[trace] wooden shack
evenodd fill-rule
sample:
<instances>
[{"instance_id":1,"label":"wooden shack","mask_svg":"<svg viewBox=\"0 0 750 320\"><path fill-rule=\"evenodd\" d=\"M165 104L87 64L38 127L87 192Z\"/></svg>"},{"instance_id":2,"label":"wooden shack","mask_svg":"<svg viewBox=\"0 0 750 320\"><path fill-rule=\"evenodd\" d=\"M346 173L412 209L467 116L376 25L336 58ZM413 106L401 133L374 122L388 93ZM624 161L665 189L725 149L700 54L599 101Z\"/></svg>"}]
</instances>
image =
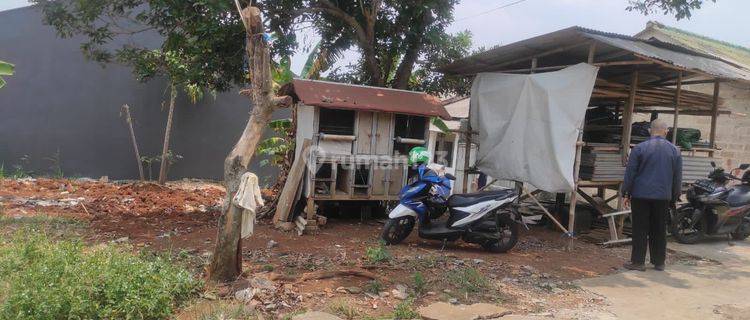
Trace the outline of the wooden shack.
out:
<instances>
[{"instance_id":1,"label":"wooden shack","mask_svg":"<svg viewBox=\"0 0 750 320\"><path fill-rule=\"evenodd\" d=\"M299 178L290 177L283 191L297 189L296 201L305 201L305 218L295 222L303 223L306 229L315 229L317 206L323 201L380 201L397 200L398 193L409 175L406 155L410 149L416 146L427 146L431 117L451 118L437 97L420 92L311 80L295 79L287 90L295 100L296 134L295 166L304 167ZM288 213L277 214L277 221L284 221L294 218ZM305 148L305 141L309 141L309 148ZM288 187L298 185L302 188Z\"/></svg>"}]
</instances>

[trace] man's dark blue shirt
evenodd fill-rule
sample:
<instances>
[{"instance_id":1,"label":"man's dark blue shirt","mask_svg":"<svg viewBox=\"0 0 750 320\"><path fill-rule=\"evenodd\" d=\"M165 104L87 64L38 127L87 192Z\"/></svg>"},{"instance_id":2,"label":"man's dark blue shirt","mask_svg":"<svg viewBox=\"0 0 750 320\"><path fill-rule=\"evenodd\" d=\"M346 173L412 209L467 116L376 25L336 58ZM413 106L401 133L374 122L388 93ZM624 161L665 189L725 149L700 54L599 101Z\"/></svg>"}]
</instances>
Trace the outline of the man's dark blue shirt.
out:
<instances>
[{"instance_id":1,"label":"man's dark blue shirt","mask_svg":"<svg viewBox=\"0 0 750 320\"><path fill-rule=\"evenodd\" d=\"M662 137L656 136L635 146L630 153L622 188L623 193L633 198L676 201L679 197L681 191L682 169L682 160L680 152L674 145Z\"/></svg>"}]
</instances>

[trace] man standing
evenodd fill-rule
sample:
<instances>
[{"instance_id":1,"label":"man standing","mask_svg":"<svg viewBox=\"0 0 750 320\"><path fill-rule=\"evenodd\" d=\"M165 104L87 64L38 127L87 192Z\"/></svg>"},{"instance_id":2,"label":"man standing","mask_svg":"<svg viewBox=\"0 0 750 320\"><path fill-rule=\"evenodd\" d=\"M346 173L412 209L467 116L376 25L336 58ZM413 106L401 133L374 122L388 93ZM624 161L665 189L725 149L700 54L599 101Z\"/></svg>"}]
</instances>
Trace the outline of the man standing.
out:
<instances>
[{"instance_id":1,"label":"man standing","mask_svg":"<svg viewBox=\"0 0 750 320\"><path fill-rule=\"evenodd\" d=\"M656 270L663 271L665 266L666 246L666 217L668 213L669 206L678 200L681 192L682 162L680 151L671 143L665 139L668 129L667 123L657 118L651 124L650 130L651 138L633 148L630 154L623 183L622 190L626 207L630 207L632 202L632 246L631 261L625 264L625 269L645 271L645 258L647 247L650 253L650 262L654 265Z\"/></svg>"}]
</instances>

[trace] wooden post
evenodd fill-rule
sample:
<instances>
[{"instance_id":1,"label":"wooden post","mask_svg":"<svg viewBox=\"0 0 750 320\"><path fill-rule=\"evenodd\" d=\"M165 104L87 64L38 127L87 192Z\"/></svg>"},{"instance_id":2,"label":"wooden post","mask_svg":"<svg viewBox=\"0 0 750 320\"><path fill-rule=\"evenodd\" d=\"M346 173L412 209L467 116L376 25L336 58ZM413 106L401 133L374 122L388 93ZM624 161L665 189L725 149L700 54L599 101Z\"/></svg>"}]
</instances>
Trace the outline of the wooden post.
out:
<instances>
[{"instance_id":1,"label":"wooden post","mask_svg":"<svg viewBox=\"0 0 750 320\"><path fill-rule=\"evenodd\" d=\"M472 135L471 131L470 120L467 119L467 126L465 134L465 144L464 167L464 173L463 180L462 193L467 193L469 184L469 172L471 149L471 145Z\"/></svg>"},{"instance_id":2,"label":"wooden post","mask_svg":"<svg viewBox=\"0 0 750 320\"><path fill-rule=\"evenodd\" d=\"M720 82L717 77L714 82L713 96L712 109L711 126L710 131L710 136L709 140L711 149L716 149L716 133L717 119L719 114L718 109L720 90ZM714 155L714 151L710 151L708 156L713 157Z\"/></svg>"},{"instance_id":3,"label":"wooden post","mask_svg":"<svg viewBox=\"0 0 750 320\"><path fill-rule=\"evenodd\" d=\"M622 164L626 166L628 156L630 149L630 144L632 129L632 121L635 104L638 80L638 70L634 70L631 77L630 91L627 105L623 113L622 120L623 129L621 145L622 151Z\"/></svg>"},{"instance_id":4,"label":"wooden post","mask_svg":"<svg viewBox=\"0 0 750 320\"><path fill-rule=\"evenodd\" d=\"M677 80L675 97L674 106L675 110L674 113L673 126L672 143L677 146L678 127L679 109L680 101L682 86L683 73L679 71Z\"/></svg>"},{"instance_id":5,"label":"wooden post","mask_svg":"<svg viewBox=\"0 0 750 320\"><path fill-rule=\"evenodd\" d=\"M538 60L535 56L533 59L532 57L530 72L532 74L534 73L537 67Z\"/></svg>"},{"instance_id":6,"label":"wooden post","mask_svg":"<svg viewBox=\"0 0 750 320\"><path fill-rule=\"evenodd\" d=\"M134 148L135 155L138 167L140 180L145 182L145 177L143 167L134 131L132 118L130 113L129 106L125 103L122 107L122 111L124 114L126 122L128 125L132 143Z\"/></svg>"}]
</instances>

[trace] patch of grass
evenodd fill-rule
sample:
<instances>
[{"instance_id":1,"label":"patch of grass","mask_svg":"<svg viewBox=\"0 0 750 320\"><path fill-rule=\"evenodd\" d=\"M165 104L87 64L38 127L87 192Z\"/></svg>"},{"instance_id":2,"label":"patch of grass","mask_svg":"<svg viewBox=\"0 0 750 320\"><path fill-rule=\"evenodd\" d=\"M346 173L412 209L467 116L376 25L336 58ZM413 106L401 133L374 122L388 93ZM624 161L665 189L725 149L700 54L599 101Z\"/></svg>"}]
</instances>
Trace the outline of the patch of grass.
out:
<instances>
[{"instance_id":1,"label":"patch of grass","mask_svg":"<svg viewBox=\"0 0 750 320\"><path fill-rule=\"evenodd\" d=\"M471 267L464 267L452 270L446 273L446 281L457 288L464 293L478 293L487 290L491 287L490 282L479 270Z\"/></svg>"},{"instance_id":2,"label":"patch of grass","mask_svg":"<svg viewBox=\"0 0 750 320\"><path fill-rule=\"evenodd\" d=\"M257 319L255 312L248 308L243 304L239 303L234 303L218 300L220 301L204 301L188 307L183 310L176 318L180 320L248 320Z\"/></svg>"},{"instance_id":3,"label":"patch of grass","mask_svg":"<svg viewBox=\"0 0 750 320\"><path fill-rule=\"evenodd\" d=\"M394 309L393 314L393 319L398 320L404 320L419 319L420 317L419 313L414 309L413 304L413 299L408 299L398 304Z\"/></svg>"},{"instance_id":4,"label":"patch of grass","mask_svg":"<svg viewBox=\"0 0 750 320\"><path fill-rule=\"evenodd\" d=\"M366 247L365 257L368 262L375 264L390 261L391 257L390 253L383 242L380 242L378 246L372 247Z\"/></svg>"},{"instance_id":5,"label":"patch of grass","mask_svg":"<svg viewBox=\"0 0 750 320\"><path fill-rule=\"evenodd\" d=\"M354 320L360 318L361 312L355 307L350 303L343 300L337 300L332 302L329 306L330 311L335 314L347 320Z\"/></svg>"},{"instance_id":6,"label":"patch of grass","mask_svg":"<svg viewBox=\"0 0 750 320\"><path fill-rule=\"evenodd\" d=\"M170 317L174 311L194 294L201 285L193 276L171 260L156 256L136 255L119 246L109 245L86 247L78 240L51 241L46 235L23 228L11 237L0 240L0 307L0 319L161 319Z\"/></svg>"},{"instance_id":7,"label":"patch of grass","mask_svg":"<svg viewBox=\"0 0 750 320\"><path fill-rule=\"evenodd\" d=\"M412 275L413 285L413 289L416 296L421 296L426 293L427 289L427 281L424 276L421 272L416 272Z\"/></svg>"},{"instance_id":8,"label":"patch of grass","mask_svg":"<svg viewBox=\"0 0 750 320\"><path fill-rule=\"evenodd\" d=\"M364 287L364 291L372 294L377 295L382 291L383 291L384 286L383 285L379 280L375 279L368 282Z\"/></svg>"},{"instance_id":9,"label":"patch of grass","mask_svg":"<svg viewBox=\"0 0 750 320\"><path fill-rule=\"evenodd\" d=\"M261 267L261 269L262 271L267 272L272 272L274 270L274 266L270 264L266 264Z\"/></svg>"},{"instance_id":10,"label":"patch of grass","mask_svg":"<svg viewBox=\"0 0 750 320\"><path fill-rule=\"evenodd\" d=\"M85 223L75 219L56 216L37 215L33 216L21 216L15 217L2 215L2 207L0 207L0 235L4 237L11 237L15 231L23 229L35 233L43 233L52 238L70 238L78 234L83 230Z\"/></svg>"}]
</instances>

